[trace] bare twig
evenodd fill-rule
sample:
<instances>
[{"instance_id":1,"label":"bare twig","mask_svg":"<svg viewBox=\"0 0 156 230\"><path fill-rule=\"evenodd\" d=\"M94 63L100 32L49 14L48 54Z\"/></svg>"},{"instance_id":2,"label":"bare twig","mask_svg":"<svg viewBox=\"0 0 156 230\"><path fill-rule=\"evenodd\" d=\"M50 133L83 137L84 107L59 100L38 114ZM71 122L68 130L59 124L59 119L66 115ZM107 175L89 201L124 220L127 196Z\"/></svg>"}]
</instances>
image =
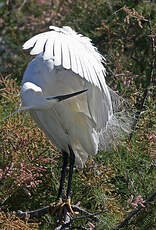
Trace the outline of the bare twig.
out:
<instances>
[{"instance_id":1,"label":"bare twig","mask_svg":"<svg viewBox=\"0 0 156 230\"><path fill-rule=\"evenodd\" d=\"M152 81L153 75L155 64L155 59L153 58L155 53L154 37L149 37L151 38L152 52L152 59L151 61L149 73L146 75L147 79L146 89L145 87L143 94L143 95L140 101L137 109L138 109L137 113L136 114L136 120L135 120L133 125L131 134L130 135L130 140L131 140L134 133L135 128L139 120L141 112L142 112L145 101L147 97L150 85ZM148 21L150 31L150 35L152 33L150 21Z\"/></svg>"},{"instance_id":2,"label":"bare twig","mask_svg":"<svg viewBox=\"0 0 156 230\"><path fill-rule=\"evenodd\" d=\"M146 208L142 206L140 206L136 209L135 209L131 212L130 213L119 225L114 228L115 229L119 229L126 225L128 225L128 223L132 217L138 213L141 209ZM147 206L148 203L156 198L156 191L154 191L154 193L144 202L144 206Z\"/></svg>"},{"instance_id":3,"label":"bare twig","mask_svg":"<svg viewBox=\"0 0 156 230\"><path fill-rule=\"evenodd\" d=\"M1 119L0 122L2 122L7 119L13 116L13 115L18 113L20 111L18 110L17 110L12 113Z\"/></svg>"},{"instance_id":4,"label":"bare twig","mask_svg":"<svg viewBox=\"0 0 156 230\"><path fill-rule=\"evenodd\" d=\"M29 215L30 220L32 218L41 216L47 214L50 210L50 206L46 206L46 207L39 209L31 211L26 212L20 211L22 210L17 211L16 215L20 218L23 219L25 219L27 215L28 216Z\"/></svg>"},{"instance_id":5,"label":"bare twig","mask_svg":"<svg viewBox=\"0 0 156 230\"><path fill-rule=\"evenodd\" d=\"M96 215L100 214L100 212L94 213L90 213L76 205L72 205L72 209L75 211L79 212L86 215L82 216L76 217L71 216L66 207L64 207L63 213L62 222L59 223L61 224L54 229L57 230L63 230L76 229L80 229L85 230L86 228L82 226L74 226L72 225L74 221L76 221L80 219L85 219L83 220L90 219L91 219L97 222L100 222L100 220ZM32 211L27 212L19 211L17 212L17 216L22 219L24 219L27 217L31 218L30 219L39 217L40 216L44 215L48 213L50 214L52 212L53 214L53 209L55 209L55 206L46 206L46 207Z\"/></svg>"},{"instance_id":6,"label":"bare twig","mask_svg":"<svg viewBox=\"0 0 156 230\"><path fill-rule=\"evenodd\" d=\"M82 212L80 213L85 214L84 218L88 218L86 217L93 219L95 221L100 222L100 219L95 215L98 215L102 212L90 213L87 211L76 205L72 205L73 210L75 211ZM78 217L74 219L76 220L77 218L81 218L81 219L84 217Z\"/></svg>"},{"instance_id":7,"label":"bare twig","mask_svg":"<svg viewBox=\"0 0 156 230\"><path fill-rule=\"evenodd\" d=\"M24 6L27 2L27 0L24 0L23 2L18 9L20 11Z\"/></svg>"}]
</instances>

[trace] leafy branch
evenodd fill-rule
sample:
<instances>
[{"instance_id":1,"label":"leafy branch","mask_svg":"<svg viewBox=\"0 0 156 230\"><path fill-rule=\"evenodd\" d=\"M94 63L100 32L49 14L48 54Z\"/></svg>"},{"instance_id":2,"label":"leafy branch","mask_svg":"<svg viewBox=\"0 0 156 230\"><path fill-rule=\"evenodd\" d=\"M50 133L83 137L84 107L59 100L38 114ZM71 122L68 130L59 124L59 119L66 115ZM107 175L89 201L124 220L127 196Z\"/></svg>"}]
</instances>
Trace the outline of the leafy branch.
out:
<instances>
[{"instance_id":1,"label":"leafy branch","mask_svg":"<svg viewBox=\"0 0 156 230\"><path fill-rule=\"evenodd\" d=\"M119 225L114 228L115 229L119 229L125 226L126 224L127 226L132 217L138 213L138 212L144 208L146 208L140 205L137 209L135 209L132 211L130 213ZM144 202L144 206L146 206L150 203L149 202L153 201L156 197L156 192L155 190L151 196L149 196L149 198Z\"/></svg>"}]
</instances>

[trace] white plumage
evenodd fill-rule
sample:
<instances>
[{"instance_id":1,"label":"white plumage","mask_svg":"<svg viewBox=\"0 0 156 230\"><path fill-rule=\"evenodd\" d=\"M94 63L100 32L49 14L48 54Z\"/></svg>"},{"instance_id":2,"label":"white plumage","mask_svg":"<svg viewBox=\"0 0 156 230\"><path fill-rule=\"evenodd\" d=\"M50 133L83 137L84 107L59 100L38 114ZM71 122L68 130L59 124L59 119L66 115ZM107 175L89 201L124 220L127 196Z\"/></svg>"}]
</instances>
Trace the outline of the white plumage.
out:
<instances>
[{"instance_id":1,"label":"white plumage","mask_svg":"<svg viewBox=\"0 0 156 230\"><path fill-rule=\"evenodd\" d=\"M49 140L58 148L62 151L69 153L68 145L72 147L76 160L76 164L82 167L87 159L88 155L93 155L97 153L99 146L103 148L107 143L114 136L116 131L121 127L121 123L119 119L115 117L113 110L112 99L110 93L111 91L106 84L105 79L106 71L103 65L104 59L98 52L96 48L92 44L90 39L77 33L69 27L58 28L51 26L52 31L47 32L36 35L25 43L23 47L25 49L32 48L30 55L37 55L29 64L24 74L21 93L23 109L28 109L31 115L39 127L46 135ZM58 102L57 100L47 100L47 97L68 94L83 90L88 89L86 92L66 100ZM114 94L116 99L118 100L118 96ZM126 123L124 127L128 128ZM115 128L109 129L110 126Z\"/></svg>"}]
</instances>

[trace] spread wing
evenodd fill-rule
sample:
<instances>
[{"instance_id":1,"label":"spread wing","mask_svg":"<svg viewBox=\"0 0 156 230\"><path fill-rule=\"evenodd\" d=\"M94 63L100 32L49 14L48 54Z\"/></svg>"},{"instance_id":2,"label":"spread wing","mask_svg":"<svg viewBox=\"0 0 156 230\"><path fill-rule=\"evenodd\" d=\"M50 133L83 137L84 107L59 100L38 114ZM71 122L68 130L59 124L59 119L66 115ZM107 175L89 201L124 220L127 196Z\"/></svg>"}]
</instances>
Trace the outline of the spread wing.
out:
<instances>
[{"instance_id":1,"label":"spread wing","mask_svg":"<svg viewBox=\"0 0 156 230\"><path fill-rule=\"evenodd\" d=\"M23 49L27 49L32 48L30 54L35 55L42 54L44 60L53 59L55 66L61 66L66 69L70 69L76 74L77 74L92 84L93 84L99 88L107 94L108 94L107 87L105 81L105 75L106 71L102 63L104 59L97 50L92 44L90 39L81 35L77 33L69 27L66 26L62 28L55 27L51 26L52 31L45 32L37 35L28 40L23 46Z\"/></svg>"}]
</instances>

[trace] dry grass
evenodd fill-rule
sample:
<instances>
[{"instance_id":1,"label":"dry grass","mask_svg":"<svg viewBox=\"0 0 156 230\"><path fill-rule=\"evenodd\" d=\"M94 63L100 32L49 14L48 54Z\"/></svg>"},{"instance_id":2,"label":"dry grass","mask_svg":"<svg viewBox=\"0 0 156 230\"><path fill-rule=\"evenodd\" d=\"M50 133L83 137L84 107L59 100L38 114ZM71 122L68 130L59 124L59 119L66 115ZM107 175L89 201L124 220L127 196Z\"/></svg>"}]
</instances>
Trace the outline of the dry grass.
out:
<instances>
[{"instance_id":1,"label":"dry grass","mask_svg":"<svg viewBox=\"0 0 156 230\"><path fill-rule=\"evenodd\" d=\"M23 221L20 219L16 217L15 213L11 212L6 213L2 212L0 212L0 228L3 230L37 230L38 228L38 224L36 223L28 223L27 221Z\"/></svg>"}]
</instances>

